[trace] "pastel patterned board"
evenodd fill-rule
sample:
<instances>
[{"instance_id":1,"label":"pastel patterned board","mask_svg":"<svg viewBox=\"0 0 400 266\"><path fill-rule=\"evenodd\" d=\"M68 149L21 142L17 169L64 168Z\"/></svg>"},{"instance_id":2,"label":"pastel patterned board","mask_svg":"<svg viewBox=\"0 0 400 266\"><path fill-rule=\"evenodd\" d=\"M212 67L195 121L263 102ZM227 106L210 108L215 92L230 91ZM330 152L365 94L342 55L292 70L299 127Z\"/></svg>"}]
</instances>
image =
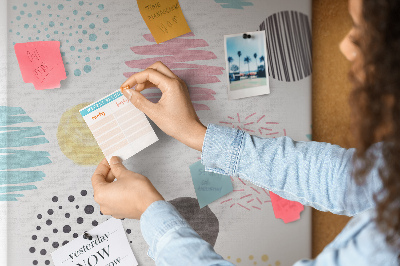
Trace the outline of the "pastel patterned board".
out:
<instances>
[{"instance_id":1,"label":"pastel patterned board","mask_svg":"<svg viewBox=\"0 0 400 266\"><path fill-rule=\"evenodd\" d=\"M158 139L151 126L144 114L132 105L123 95L119 89L96 102L84 108L79 111L88 126L106 158L108 160L113 156L118 156L123 160L127 159L143 149L157 141Z\"/></svg>"},{"instance_id":2,"label":"pastel patterned board","mask_svg":"<svg viewBox=\"0 0 400 266\"><path fill-rule=\"evenodd\" d=\"M22 108L18 107L0 106L0 201L17 201L17 198L24 196L21 191L36 189L35 185L30 184L44 179L46 173L39 171L25 170L29 168L45 165L51 163L49 152L43 151L31 150L29 147L44 144L50 142L43 136L45 135L40 126L18 127L14 125L33 121L25 112ZM17 191L18 194L12 193Z\"/></svg>"},{"instance_id":3,"label":"pastel patterned board","mask_svg":"<svg viewBox=\"0 0 400 266\"><path fill-rule=\"evenodd\" d=\"M178 76L184 80L188 86L190 97L196 111L201 110L210 110L209 106L202 102L215 100L215 91L208 88L204 88L204 84L210 84L220 82L220 80L217 76L222 74L223 67L195 64L189 62L197 60L203 60L208 61L218 58L212 51L201 50L201 48L209 46L205 40L201 39L196 39L194 33L189 33L165 42L161 44L156 44L152 34L147 34L143 35L146 41L150 42L150 45L131 47L131 49L135 54L147 56L147 58L131 60L124 63L128 66L135 69L142 70L157 61L161 61L166 65ZM142 92L151 102L156 102L161 98L161 94L158 90L154 92ZM126 72L123 76L128 77L136 72Z\"/></svg>"}]
</instances>

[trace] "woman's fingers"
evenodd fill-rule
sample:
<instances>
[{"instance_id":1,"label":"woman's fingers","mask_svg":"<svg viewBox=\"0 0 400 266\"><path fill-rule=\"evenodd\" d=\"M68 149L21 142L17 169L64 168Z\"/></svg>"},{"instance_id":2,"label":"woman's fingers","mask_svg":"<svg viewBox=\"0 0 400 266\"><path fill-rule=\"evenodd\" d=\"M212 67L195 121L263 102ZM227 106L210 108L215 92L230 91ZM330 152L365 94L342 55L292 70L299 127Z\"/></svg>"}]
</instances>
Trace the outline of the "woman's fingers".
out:
<instances>
[{"instance_id":1,"label":"woman's fingers","mask_svg":"<svg viewBox=\"0 0 400 266\"><path fill-rule=\"evenodd\" d=\"M145 70L134 74L125 81L121 86L122 89L125 89L128 85L130 89L131 88L136 85L148 82L152 83L156 87L157 87L163 92L165 92L170 86L174 81L175 80L154 69L150 68L149 68Z\"/></svg>"},{"instance_id":2,"label":"woman's fingers","mask_svg":"<svg viewBox=\"0 0 400 266\"><path fill-rule=\"evenodd\" d=\"M168 67L161 62L159 61L158 61L147 68L153 68L154 69L163 74L171 78L176 79L178 78Z\"/></svg>"}]
</instances>

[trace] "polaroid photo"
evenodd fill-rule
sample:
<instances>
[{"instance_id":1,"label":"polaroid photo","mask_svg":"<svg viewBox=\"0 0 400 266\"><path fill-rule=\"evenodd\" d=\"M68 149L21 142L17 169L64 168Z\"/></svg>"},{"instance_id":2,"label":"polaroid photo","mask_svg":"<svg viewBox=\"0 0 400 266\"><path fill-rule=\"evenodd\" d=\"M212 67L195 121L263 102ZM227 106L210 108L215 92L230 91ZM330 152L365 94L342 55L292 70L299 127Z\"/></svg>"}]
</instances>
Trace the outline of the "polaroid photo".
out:
<instances>
[{"instance_id":1,"label":"polaroid photo","mask_svg":"<svg viewBox=\"0 0 400 266\"><path fill-rule=\"evenodd\" d=\"M261 95L270 94L267 59L266 40L265 31L256 31L254 32L250 32L228 35L224 36L226 66L228 79L228 98L229 100Z\"/></svg>"}]
</instances>

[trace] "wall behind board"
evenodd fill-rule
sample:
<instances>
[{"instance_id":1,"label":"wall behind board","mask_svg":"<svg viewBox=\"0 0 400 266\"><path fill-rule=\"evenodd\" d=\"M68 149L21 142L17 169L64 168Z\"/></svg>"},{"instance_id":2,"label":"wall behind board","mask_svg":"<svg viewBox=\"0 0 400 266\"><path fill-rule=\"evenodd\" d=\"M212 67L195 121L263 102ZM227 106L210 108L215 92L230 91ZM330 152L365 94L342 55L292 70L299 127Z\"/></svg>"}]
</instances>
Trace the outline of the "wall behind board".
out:
<instances>
[{"instance_id":1,"label":"wall behind board","mask_svg":"<svg viewBox=\"0 0 400 266\"><path fill-rule=\"evenodd\" d=\"M348 0L342 0L332 1L328 0L314 0L312 6L313 20L312 18L313 38L313 68L312 87L313 91L312 98L312 127L313 140L332 143L347 148L353 147L354 143L349 139L350 111L348 100L351 89L351 85L348 79L348 72L350 68L350 64L340 52L339 48L339 44L350 29L352 24L350 15L348 13ZM313 235L312 240L312 256L316 257L323 249L328 244L337 236L349 220L349 217L323 212L313 209L312 218L313 227L312 228Z\"/></svg>"}]
</instances>

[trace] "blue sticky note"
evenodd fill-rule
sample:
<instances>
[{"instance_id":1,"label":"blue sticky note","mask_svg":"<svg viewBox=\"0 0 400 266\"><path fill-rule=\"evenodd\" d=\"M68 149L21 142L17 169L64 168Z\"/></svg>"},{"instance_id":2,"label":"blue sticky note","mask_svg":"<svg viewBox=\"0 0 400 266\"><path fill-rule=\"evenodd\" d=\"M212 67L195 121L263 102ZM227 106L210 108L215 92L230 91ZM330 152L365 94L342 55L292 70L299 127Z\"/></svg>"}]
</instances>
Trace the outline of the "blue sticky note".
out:
<instances>
[{"instance_id":1,"label":"blue sticky note","mask_svg":"<svg viewBox=\"0 0 400 266\"><path fill-rule=\"evenodd\" d=\"M189 166L196 194L200 207L201 209L205 206L227 194L233 191L232 183L230 177L223 175L205 171L205 167L199 161Z\"/></svg>"}]
</instances>

